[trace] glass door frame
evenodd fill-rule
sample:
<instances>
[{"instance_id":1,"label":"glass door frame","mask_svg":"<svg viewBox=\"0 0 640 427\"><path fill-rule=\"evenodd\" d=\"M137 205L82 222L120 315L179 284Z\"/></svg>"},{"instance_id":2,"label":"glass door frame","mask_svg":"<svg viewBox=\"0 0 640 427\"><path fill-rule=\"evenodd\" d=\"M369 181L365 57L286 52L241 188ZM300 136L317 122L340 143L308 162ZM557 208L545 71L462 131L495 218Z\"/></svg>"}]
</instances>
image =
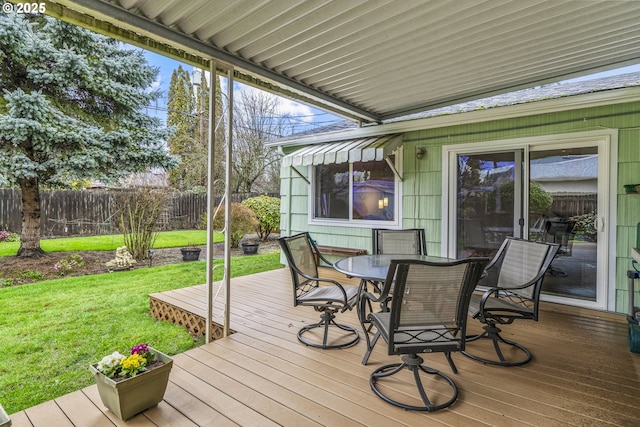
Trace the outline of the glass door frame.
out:
<instances>
[{"instance_id":1,"label":"glass door frame","mask_svg":"<svg viewBox=\"0 0 640 427\"><path fill-rule=\"evenodd\" d=\"M458 155L522 150L523 156L522 188L529 188L529 151L536 151L588 146L598 146L598 211L597 215L598 247L596 294L596 301L590 301L559 297L543 294L540 300L587 308L615 311L615 287L616 245L615 220L617 212L615 196L617 192L616 182L617 170L617 130L607 130L547 136L482 142L447 145L442 147L443 174L442 189L442 241L441 252L443 256L456 257L457 191L457 159ZM523 237L527 238L530 225L528 215L522 215L528 212L528 198L524 198L521 203L523 210L520 214L524 218ZM514 227L517 219L514 214Z\"/></svg>"}]
</instances>

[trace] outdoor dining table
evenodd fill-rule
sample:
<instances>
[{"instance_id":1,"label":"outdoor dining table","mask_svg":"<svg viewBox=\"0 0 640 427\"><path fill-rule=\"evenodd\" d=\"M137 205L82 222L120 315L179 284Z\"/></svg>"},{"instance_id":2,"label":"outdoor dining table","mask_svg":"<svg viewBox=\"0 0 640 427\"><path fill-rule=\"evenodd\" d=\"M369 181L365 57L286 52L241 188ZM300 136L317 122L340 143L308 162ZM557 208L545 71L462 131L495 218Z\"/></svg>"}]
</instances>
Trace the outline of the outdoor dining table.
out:
<instances>
[{"instance_id":1,"label":"outdoor dining table","mask_svg":"<svg viewBox=\"0 0 640 427\"><path fill-rule=\"evenodd\" d=\"M453 261L455 259L428 255L408 255L394 254L388 255L372 254L370 255L361 255L344 258L334 263L335 270L349 277L353 277L361 279L361 287L366 281L377 282L384 282L386 278L389 267L392 260L418 260L443 263Z\"/></svg>"}]
</instances>

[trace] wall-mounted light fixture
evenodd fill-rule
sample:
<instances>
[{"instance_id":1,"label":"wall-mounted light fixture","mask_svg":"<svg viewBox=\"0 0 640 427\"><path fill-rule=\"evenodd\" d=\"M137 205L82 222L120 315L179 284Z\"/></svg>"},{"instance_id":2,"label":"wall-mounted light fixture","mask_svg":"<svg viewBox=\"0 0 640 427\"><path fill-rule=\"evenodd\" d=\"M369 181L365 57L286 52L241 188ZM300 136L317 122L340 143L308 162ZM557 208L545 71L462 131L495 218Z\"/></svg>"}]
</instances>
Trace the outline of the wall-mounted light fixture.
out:
<instances>
[{"instance_id":1,"label":"wall-mounted light fixture","mask_svg":"<svg viewBox=\"0 0 640 427\"><path fill-rule=\"evenodd\" d=\"M422 159L425 157L426 153L426 148L422 147L419 147L416 153L416 158L418 159Z\"/></svg>"}]
</instances>

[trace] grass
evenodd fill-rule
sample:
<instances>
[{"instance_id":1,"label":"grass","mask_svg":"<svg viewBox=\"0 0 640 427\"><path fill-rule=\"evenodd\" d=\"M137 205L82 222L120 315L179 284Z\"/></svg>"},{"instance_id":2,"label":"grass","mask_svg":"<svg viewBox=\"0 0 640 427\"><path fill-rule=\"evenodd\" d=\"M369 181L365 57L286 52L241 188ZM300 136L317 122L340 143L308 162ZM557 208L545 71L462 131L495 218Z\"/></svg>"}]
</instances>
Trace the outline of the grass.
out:
<instances>
[{"instance_id":1,"label":"grass","mask_svg":"<svg viewBox=\"0 0 640 427\"><path fill-rule=\"evenodd\" d=\"M103 235L97 236L45 239L41 240L41 248L46 252L83 251L114 251L119 247L124 245L123 238L123 234L117 235ZM181 230L173 231L159 232L153 248L167 248L206 244L206 230ZM0 245L0 257L16 255L21 242L2 242ZM214 242L221 242L225 239L221 233L216 232L214 236Z\"/></svg>"},{"instance_id":2,"label":"grass","mask_svg":"<svg viewBox=\"0 0 640 427\"><path fill-rule=\"evenodd\" d=\"M148 294L205 283L205 261L198 261L122 272L66 278L1 289L0 332L3 359L0 365L0 402L9 414L13 413L85 387L95 383L87 367L116 350L122 352L139 343L147 342L159 350L171 355L196 347L203 342L194 342L183 327L157 321L149 316ZM232 277L242 276L281 267L278 252L269 254L232 258ZM220 281L222 269L215 269L214 278Z\"/></svg>"}]
</instances>

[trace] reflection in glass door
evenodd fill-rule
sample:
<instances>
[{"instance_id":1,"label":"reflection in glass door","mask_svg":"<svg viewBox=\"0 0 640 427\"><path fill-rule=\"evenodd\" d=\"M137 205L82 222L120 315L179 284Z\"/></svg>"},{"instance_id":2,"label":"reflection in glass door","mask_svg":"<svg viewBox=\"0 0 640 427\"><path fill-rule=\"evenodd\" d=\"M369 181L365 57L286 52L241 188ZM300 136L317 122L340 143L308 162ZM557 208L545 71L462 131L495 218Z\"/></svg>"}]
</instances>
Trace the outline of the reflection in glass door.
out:
<instances>
[{"instance_id":1,"label":"reflection in glass door","mask_svg":"<svg viewBox=\"0 0 640 427\"><path fill-rule=\"evenodd\" d=\"M521 193L515 191L516 186L521 185L520 167L516 167L521 161L521 150L498 153L463 154L457 155L457 169L456 224L457 247L456 254L457 258L472 256L493 256L506 236L520 236L519 221L521 210Z\"/></svg>"},{"instance_id":2,"label":"reflection in glass door","mask_svg":"<svg viewBox=\"0 0 640 427\"><path fill-rule=\"evenodd\" d=\"M544 281L542 292L544 300L588 307L602 307L605 302L607 261L603 246L606 242L605 233L606 189L609 182L601 176L601 164L606 155L604 142L585 141L581 143L525 145L500 152L480 153L466 150L455 153L456 176L452 186L456 190L450 223L455 229L455 257L493 256L506 236L557 243L561 246Z\"/></svg>"},{"instance_id":3,"label":"reflection in glass door","mask_svg":"<svg viewBox=\"0 0 640 427\"><path fill-rule=\"evenodd\" d=\"M597 292L598 236L596 222L598 212L598 147L576 147L578 148L531 151L529 157L530 190L529 195L529 239L553 242L561 245L543 284L543 294L555 297L578 299L596 302Z\"/></svg>"}]
</instances>

